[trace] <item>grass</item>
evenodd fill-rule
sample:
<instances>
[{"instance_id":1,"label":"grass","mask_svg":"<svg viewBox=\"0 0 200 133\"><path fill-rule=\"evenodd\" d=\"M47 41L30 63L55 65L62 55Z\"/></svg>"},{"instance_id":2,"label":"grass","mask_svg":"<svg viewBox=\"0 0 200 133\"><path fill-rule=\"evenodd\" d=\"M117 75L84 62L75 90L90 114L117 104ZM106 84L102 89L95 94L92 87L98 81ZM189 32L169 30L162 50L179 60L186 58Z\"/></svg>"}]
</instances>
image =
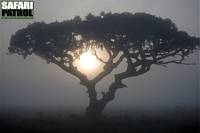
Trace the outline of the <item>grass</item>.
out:
<instances>
[{"instance_id":1,"label":"grass","mask_svg":"<svg viewBox=\"0 0 200 133\"><path fill-rule=\"evenodd\" d=\"M66 115L57 113L53 114L46 114L42 112L31 114L26 115L15 113L17 114L5 113L1 113L1 119L0 127L4 133L10 132L13 133L43 133L91 133L149 133L198 133L198 119L196 114L189 112L181 110L182 111L160 113L162 114L156 116L156 112L154 112L143 114L135 113L131 115L107 115L97 120L87 120L84 116L78 115Z\"/></svg>"}]
</instances>

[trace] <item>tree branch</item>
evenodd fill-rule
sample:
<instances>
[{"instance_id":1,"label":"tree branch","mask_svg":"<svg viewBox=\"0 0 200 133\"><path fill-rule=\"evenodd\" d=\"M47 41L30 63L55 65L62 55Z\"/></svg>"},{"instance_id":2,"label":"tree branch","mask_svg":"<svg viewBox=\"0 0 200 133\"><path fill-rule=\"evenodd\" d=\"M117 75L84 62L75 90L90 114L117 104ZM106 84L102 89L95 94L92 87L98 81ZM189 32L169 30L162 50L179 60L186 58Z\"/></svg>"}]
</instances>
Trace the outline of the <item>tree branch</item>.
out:
<instances>
[{"instance_id":1,"label":"tree branch","mask_svg":"<svg viewBox=\"0 0 200 133\"><path fill-rule=\"evenodd\" d=\"M99 75L92 80L92 83L96 84L98 82L103 78L108 75L108 74L112 72L112 70L118 66L122 61L124 57L124 55L121 55L121 56L116 63L113 63L113 60L110 61L105 64L104 69Z\"/></svg>"},{"instance_id":2,"label":"tree branch","mask_svg":"<svg viewBox=\"0 0 200 133\"><path fill-rule=\"evenodd\" d=\"M122 83L122 80L128 78L128 77L137 76L141 74L143 74L150 70L150 68L151 64L145 64L147 65L143 65L140 70L136 71L130 71L128 68L126 71L119 74L116 74L115 77L115 82L113 82L110 86L108 90L108 92L102 92L102 96L103 96L101 100L99 101L102 102L105 104L111 101L115 98L115 94L116 92L119 88L123 88L128 87Z\"/></svg>"},{"instance_id":3,"label":"tree branch","mask_svg":"<svg viewBox=\"0 0 200 133\"><path fill-rule=\"evenodd\" d=\"M77 68L73 66L66 67L64 64L65 63L60 62L56 60L53 60L52 62L60 67L60 68L76 77L80 80L80 84L82 84L86 86L87 86L91 83L90 82L87 77L88 76L86 76L77 70Z\"/></svg>"},{"instance_id":4,"label":"tree branch","mask_svg":"<svg viewBox=\"0 0 200 133\"><path fill-rule=\"evenodd\" d=\"M105 64L108 62L105 61L97 55L96 50L95 50L93 54L99 61Z\"/></svg>"}]
</instances>

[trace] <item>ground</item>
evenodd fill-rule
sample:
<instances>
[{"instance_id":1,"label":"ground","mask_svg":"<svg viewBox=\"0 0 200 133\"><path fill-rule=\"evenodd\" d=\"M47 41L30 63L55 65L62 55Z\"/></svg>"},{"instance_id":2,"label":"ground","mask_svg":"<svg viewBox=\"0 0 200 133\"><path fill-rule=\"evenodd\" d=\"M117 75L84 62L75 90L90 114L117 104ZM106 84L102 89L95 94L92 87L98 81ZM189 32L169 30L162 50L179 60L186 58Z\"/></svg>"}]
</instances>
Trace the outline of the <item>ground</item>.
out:
<instances>
[{"instance_id":1,"label":"ground","mask_svg":"<svg viewBox=\"0 0 200 133\"><path fill-rule=\"evenodd\" d=\"M103 115L105 116L96 120L87 120L84 116L78 115L66 115L57 113L53 114L46 114L42 112L33 113L32 115L15 114L7 113L1 113L1 122L0 127L4 132L3 133L11 132L12 133L41 133L39 132L48 133L69 133L67 132L74 133L91 133L89 132L96 133L138 133L198 133L198 122L197 115L191 113L186 111L177 111L173 112L166 112L159 115L154 114L154 113L125 115L126 114L115 115L109 116L111 115Z\"/></svg>"}]
</instances>

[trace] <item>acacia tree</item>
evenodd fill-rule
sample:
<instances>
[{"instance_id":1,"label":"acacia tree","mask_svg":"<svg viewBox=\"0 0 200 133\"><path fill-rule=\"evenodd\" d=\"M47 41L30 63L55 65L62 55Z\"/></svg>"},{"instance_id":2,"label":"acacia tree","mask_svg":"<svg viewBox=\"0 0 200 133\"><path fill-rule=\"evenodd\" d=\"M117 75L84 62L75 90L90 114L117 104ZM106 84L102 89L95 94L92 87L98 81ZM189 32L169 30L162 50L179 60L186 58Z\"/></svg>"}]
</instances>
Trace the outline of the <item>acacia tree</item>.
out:
<instances>
[{"instance_id":1,"label":"acacia tree","mask_svg":"<svg viewBox=\"0 0 200 133\"><path fill-rule=\"evenodd\" d=\"M78 15L73 19L61 22L56 22L48 24L44 22L36 22L27 26L26 28L19 30L11 37L9 51L11 54L16 53L25 57L34 54L44 59L49 63L53 63L57 65L62 69L78 78L80 80L80 84L85 86L89 95L89 105L86 110L86 116L94 118L101 115L103 110L108 102L112 101L115 97L115 93L119 89L127 86L121 81L129 77L137 76L145 73L149 71L152 65L160 65L164 66L169 63L182 64L188 64L183 62L186 56L187 56L199 47L199 38L189 36L186 32L178 30L174 23L169 19L164 19L145 13L138 13L134 14L130 13L106 13L102 12L99 16L95 16L89 13L83 21ZM73 63L75 59L79 58L82 53L89 48L95 50L97 48L105 49L109 56L108 60L104 60L94 53L97 59L104 64L104 68L97 76L92 79L88 79L87 75L83 74ZM123 61L128 65L124 72L116 73L114 77L114 80L109 87L106 92L102 92L102 99L97 99L97 93L95 87L98 82L110 73Z\"/></svg>"}]
</instances>

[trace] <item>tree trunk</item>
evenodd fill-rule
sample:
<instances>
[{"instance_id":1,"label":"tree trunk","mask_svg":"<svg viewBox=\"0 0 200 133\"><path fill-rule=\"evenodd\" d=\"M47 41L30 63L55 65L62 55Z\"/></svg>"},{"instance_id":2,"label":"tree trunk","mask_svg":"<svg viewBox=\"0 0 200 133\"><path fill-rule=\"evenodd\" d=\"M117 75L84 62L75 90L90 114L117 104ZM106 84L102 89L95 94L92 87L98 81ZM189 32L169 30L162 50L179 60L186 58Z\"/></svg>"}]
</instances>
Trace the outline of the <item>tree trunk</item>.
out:
<instances>
[{"instance_id":1,"label":"tree trunk","mask_svg":"<svg viewBox=\"0 0 200 133\"><path fill-rule=\"evenodd\" d=\"M85 114L87 118L92 119L98 119L102 117L102 113L105 107L106 103L101 102L103 101L97 101L99 100L91 101L90 99L89 105L86 110Z\"/></svg>"},{"instance_id":2,"label":"tree trunk","mask_svg":"<svg viewBox=\"0 0 200 133\"><path fill-rule=\"evenodd\" d=\"M98 119L102 117L102 113L107 103L108 103L114 99L115 97L115 93L118 88L121 88L126 87L125 85L121 83L121 81L118 82L120 83L116 82L112 83L109 88L109 91L105 93L102 93L103 97L101 98L103 99L97 100L97 94L95 88L95 86L93 85L87 86L88 90L89 98L89 105L86 110L85 114L87 118L92 119Z\"/></svg>"},{"instance_id":3,"label":"tree trunk","mask_svg":"<svg viewBox=\"0 0 200 133\"><path fill-rule=\"evenodd\" d=\"M86 88L88 88L89 100L89 104L86 110L85 115L87 118L92 119L97 119L101 117L102 115L102 113L105 107L106 103L100 100L97 100L97 93L95 89L94 85L91 85Z\"/></svg>"}]
</instances>

